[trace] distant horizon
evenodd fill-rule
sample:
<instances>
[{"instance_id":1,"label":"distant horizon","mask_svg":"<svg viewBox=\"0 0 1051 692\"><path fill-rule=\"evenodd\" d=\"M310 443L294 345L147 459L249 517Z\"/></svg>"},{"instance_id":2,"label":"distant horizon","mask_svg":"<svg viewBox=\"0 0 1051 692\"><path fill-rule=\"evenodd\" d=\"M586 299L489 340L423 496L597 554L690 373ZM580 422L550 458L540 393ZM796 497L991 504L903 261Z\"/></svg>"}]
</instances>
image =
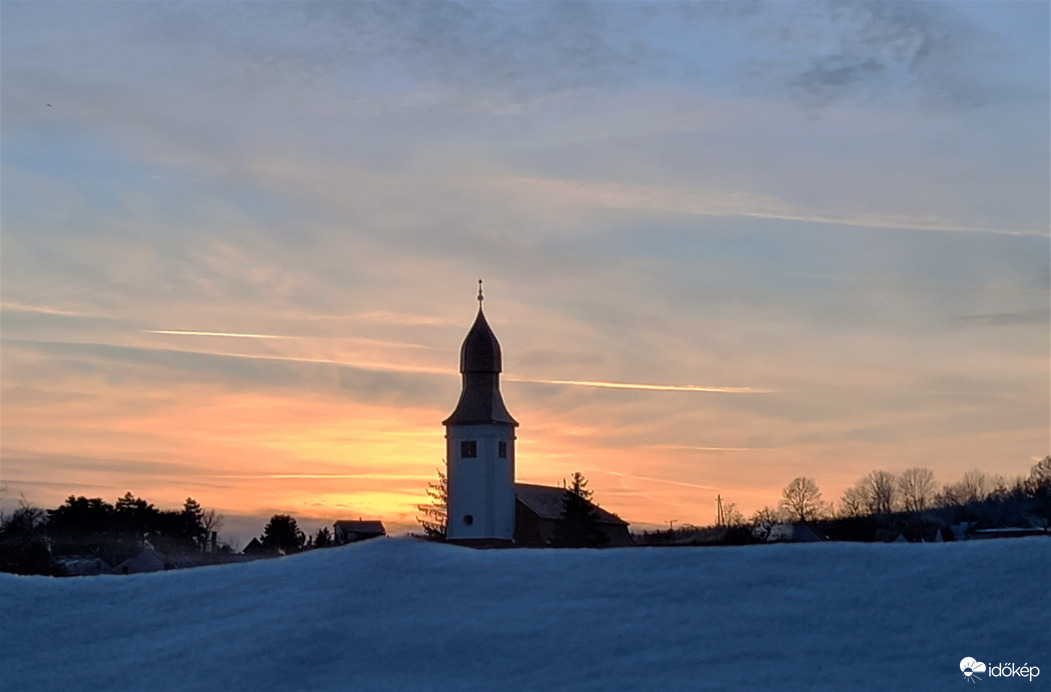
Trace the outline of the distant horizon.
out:
<instances>
[{"instance_id":1,"label":"distant horizon","mask_svg":"<svg viewBox=\"0 0 1051 692\"><path fill-rule=\"evenodd\" d=\"M442 422L458 401L458 350L476 312L477 279L485 279L485 313L503 348L504 402L519 422L517 480L551 485L582 471L599 504L640 528L715 521L717 495L746 515L779 502L781 489L796 476L812 477L829 503L871 471L927 467L943 485L974 469L1014 479L1051 451L1051 86L1048 3L423 3L126 4L1 2L0 409L0 508L12 509L21 494L38 507L55 507L71 494L113 500L128 491L166 508L192 497L241 526L279 511L315 522L362 516L409 528L445 454Z\"/></svg>"}]
</instances>

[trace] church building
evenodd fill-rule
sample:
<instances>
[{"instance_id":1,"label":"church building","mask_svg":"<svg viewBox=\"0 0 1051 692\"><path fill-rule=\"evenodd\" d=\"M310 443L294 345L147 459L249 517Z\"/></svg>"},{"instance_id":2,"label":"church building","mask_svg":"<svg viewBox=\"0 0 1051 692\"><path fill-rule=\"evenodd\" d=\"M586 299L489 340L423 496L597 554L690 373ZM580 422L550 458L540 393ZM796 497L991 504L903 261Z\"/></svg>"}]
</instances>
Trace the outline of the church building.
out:
<instances>
[{"instance_id":1,"label":"church building","mask_svg":"<svg viewBox=\"0 0 1051 692\"><path fill-rule=\"evenodd\" d=\"M539 547L551 544L560 516L564 489L515 483L517 422L507 410L500 389L499 376L503 368L500 345L487 322L482 308L483 294L479 280L479 311L461 347L460 364L462 391L456 408L445 421L448 501L447 506L446 537L449 542L480 547L521 546ZM627 522L594 505L600 528L608 536L608 546L632 545Z\"/></svg>"}]
</instances>

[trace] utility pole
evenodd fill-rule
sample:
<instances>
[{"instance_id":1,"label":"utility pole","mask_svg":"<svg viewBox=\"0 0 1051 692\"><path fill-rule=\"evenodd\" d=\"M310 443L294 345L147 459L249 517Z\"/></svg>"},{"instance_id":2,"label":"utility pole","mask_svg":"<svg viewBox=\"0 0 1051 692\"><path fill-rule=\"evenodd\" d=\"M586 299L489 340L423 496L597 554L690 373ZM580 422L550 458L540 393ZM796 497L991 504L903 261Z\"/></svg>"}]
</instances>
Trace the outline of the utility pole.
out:
<instances>
[{"instance_id":1,"label":"utility pole","mask_svg":"<svg viewBox=\"0 0 1051 692\"><path fill-rule=\"evenodd\" d=\"M717 526L719 527L723 526L724 522L724 518L722 508L721 499L721 495L717 495Z\"/></svg>"}]
</instances>

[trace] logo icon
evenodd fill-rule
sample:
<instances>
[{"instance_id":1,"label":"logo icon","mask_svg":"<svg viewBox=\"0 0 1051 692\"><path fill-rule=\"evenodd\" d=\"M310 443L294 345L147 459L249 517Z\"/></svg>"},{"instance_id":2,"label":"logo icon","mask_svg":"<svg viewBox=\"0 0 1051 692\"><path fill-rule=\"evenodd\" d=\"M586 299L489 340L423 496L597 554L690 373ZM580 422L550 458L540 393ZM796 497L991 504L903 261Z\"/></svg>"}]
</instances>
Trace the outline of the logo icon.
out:
<instances>
[{"instance_id":1,"label":"logo icon","mask_svg":"<svg viewBox=\"0 0 1051 692\"><path fill-rule=\"evenodd\" d=\"M964 657L960 663L960 668L966 680L972 682L982 679L975 674L986 672L986 664L978 661L971 657Z\"/></svg>"}]
</instances>

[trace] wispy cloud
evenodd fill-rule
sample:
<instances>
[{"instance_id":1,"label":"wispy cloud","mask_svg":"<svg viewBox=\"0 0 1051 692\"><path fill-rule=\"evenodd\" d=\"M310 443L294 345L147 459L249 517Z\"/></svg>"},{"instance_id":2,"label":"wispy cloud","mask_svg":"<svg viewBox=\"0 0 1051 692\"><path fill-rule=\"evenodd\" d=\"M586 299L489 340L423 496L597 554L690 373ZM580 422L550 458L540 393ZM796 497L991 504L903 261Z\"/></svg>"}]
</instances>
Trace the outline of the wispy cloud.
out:
<instances>
[{"instance_id":1,"label":"wispy cloud","mask_svg":"<svg viewBox=\"0 0 1051 692\"><path fill-rule=\"evenodd\" d=\"M711 446L677 445L664 444L660 445L649 445L648 448L653 449L671 449L714 452L741 452L764 451L780 451L780 448L772 447L733 447Z\"/></svg>"},{"instance_id":2,"label":"wispy cloud","mask_svg":"<svg viewBox=\"0 0 1051 692\"><path fill-rule=\"evenodd\" d=\"M28 345L33 344L59 351L82 349L102 354L107 352L116 357L122 352L165 353L208 357L328 365L341 366L360 370L384 372L451 375L456 373L452 368L443 368L377 361L356 361L331 358L267 354L255 354L231 351L215 351L207 350L118 344L99 342L28 339L10 339L7 343Z\"/></svg>"},{"instance_id":3,"label":"wispy cloud","mask_svg":"<svg viewBox=\"0 0 1051 692\"><path fill-rule=\"evenodd\" d=\"M446 317L423 315L385 311L370 311L348 315L346 319L350 319L385 324L403 326L445 326L458 325L459 322Z\"/></svg>"},{"instance_id":4,"label":"wispy cloud","mask_svg":"<svg viewBox=\"0 0 1051 692\"><path fill-rule=\"evenodd\" d=\"M1047 228L1009 228L992 225L979 225L952 218L932 216L852 213L841 213L824 209L804 209L798 204L774 196L745 192L721 192L709 190L604 182L588 182L564 179L517 177L493 182L512 188L527 190L561 202L627 209L677 212L706 216L745 217L872 228L903 229L926 231L977 233L1013 236L1048 237L1051 233Z\"/></svg>"},{"instance_id":5,"label":"wispy cloud","mask_svg":"<svg viewBox=\"0 0 1051 692\"><path fill-rule=\"evenodd\" d=\"M959 326L1005 325L1032 324L1047 323L1049 318L1049 312L1045 309L998 313L987 313L959 316L952 321Z\"/></svg>"},{"instance_id":6,"label":"wispy cloud","mask_svg":"<svg viewBox=\"0 0 1051 692\"><path fill-rule=\"evenodd\" d=\"M365 337L335 334L327 336L307 336L258 334L177 330L140 330L141 333L182 336L230 337L238 338L287 340L307 340L322 341L326 340L351 342L386 347L431 350L435 350L435 347L411 342L376 339Z\"/></svg>"},{"instance_id":7,"label":"wispy cloud","mask_svg":"<svg viewBox=\"0 0 1051 692\"><path fill-rule=\"evenodd\" d=\"M26 312L60 316L77 317L93 316L78 312L48 306L30 305L15 302L5 301L0 304L0 310L15 312Z\"/></svg>"}]
</instances>

